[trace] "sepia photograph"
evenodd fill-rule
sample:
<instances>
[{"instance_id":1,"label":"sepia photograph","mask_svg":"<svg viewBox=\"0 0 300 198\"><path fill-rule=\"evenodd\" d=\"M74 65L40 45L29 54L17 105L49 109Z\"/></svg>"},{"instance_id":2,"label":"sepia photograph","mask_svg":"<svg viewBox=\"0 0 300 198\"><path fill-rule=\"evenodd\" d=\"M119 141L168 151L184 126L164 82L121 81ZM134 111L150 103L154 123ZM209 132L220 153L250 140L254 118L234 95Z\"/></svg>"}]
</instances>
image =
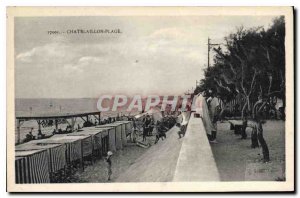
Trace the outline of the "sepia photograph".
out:
<instances>
[{"instance_id":1,"label":"sepia photograph","mask_svg":"<svg viewBox=\"0 0 300 198\"><path fill-rule=\"evenodd\" d=\"M8 7L7 15L7 191L12 192L194 192L286 191L294 191L294 46L293 7L76 7Z\"/></svg>"}]
</instances>

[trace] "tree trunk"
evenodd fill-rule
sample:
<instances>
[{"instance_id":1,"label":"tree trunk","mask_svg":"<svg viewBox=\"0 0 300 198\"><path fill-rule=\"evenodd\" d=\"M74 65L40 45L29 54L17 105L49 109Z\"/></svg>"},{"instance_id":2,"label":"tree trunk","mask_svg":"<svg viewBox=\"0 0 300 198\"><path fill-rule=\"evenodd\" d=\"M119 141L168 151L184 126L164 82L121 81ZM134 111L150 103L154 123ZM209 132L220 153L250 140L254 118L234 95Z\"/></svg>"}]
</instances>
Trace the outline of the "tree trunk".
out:
<instances>
[{"instance_id":1,"label":"tree trunk","mask_svg":"<svg viewBox=\"0 0 300 198\"><path fill-rule=\"evenodd\" d=\"M258 100L254 105L252 109L252 118L255 118L255 116L258 111L256 111L257 106L259 109L258 105L262 103L262 100Z\"/></svg>"},{"instance_id":2,"label":"tree trunk","mask_svg":"<svg viewBox=\"0 0 300 198\"><path fill-rule=\"evenodd\" d=\"M244 119L243 122L241 129L241 137L242 135L241 139L247 139L246 129L247 125L247 119Z\"/></svg>"},{"instance_id":3,"label":"tree trunk","mask_svg":"<svg viewBox=\"0 0 300 198\"><path fill-rule=\"evenodd\" d=\"M262 125L260 122L258 125L258 140L262 148L262 150L264 162L269 162L270 160L269 155L269 151L266 141L264 139L263 134L263 130Z\"/></svg>"},{"instance_id":4,"label":"tree trunk","mask_svg":"<svg viewBox=\"0 0 300 198\"><path fill-rule=\"evenodd\" d=\"M250 98L249 94L246 98L248 110L248 112L251 112L251 106L250 102Z\"/></svg>"},{"instance_id":5,"label":"tree trunk","mask_svg":"<svg viewBox=\"0 0 300 198\"><path fill-rule=\"evenodd\" d=\"M253 128L251 135L251 139L252 145L251 143L251 148L255 148L259 147L257 133L257 128Z\"/></svg>"},{"instance_id":6,"label":"tree trunk","mask_svg":"<svg viewBox=\"0 0 300 198\"><path fill-rule=\"evenodd\" d=\"M244 112L247 106L247 101L246 101L242 109L241 116L243 119L244 117Z\"/></svg>"}]
</instances>

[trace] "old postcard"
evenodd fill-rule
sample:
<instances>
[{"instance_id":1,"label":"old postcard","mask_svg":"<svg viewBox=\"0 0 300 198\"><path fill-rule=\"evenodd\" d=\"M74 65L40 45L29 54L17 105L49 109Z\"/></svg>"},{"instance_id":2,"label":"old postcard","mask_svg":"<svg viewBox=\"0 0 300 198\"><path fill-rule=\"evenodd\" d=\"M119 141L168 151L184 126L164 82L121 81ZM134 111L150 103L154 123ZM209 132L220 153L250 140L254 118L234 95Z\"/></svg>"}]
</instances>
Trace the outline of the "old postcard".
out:
<instances>
[{"instance_id":1,"label":"old postcard","mask_svg":"<svg viewBox=\"0 0 300 198\"><path fill-rule=\"evenodd\" d=\"M12 192L227 192L250 191L294 191L294 72L293 7L287 7L8 7L7 12L7 191Z\"/></svg>"}]
</instances>

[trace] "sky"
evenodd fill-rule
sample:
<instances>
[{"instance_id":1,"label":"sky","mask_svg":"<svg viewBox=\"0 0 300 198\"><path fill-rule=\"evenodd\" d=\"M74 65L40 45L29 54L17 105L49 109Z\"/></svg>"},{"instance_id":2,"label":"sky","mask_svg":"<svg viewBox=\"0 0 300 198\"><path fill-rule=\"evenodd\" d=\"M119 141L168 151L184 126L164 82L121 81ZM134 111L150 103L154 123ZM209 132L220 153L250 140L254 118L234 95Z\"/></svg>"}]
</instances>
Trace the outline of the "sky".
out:
<instances>
[{"instance_id":1,"label":"sky","mask_svg":"<svg viewBox=\"0 0 300 198\"><path fill-rule=\"evenodd\" d=\"M203 79L203 69L207 67L207 38L210 37L212 43L224 43L224 38L241 26L247 28L261 26L268 28L275 16L160 16L128 16L124 17L116 16L102 16L86 17L15 17L15 92L16 98L91 98L106 94L119 94L132 95L137 94L145 96L150 94L161 95L180 95L196 86L196 80ZM75 29L120 29L121 34L58 34L50 35L47 31L55 31L64 32ZM211 54L211 63L213 58L213 54Z\"/></svg>"}]
</instances>

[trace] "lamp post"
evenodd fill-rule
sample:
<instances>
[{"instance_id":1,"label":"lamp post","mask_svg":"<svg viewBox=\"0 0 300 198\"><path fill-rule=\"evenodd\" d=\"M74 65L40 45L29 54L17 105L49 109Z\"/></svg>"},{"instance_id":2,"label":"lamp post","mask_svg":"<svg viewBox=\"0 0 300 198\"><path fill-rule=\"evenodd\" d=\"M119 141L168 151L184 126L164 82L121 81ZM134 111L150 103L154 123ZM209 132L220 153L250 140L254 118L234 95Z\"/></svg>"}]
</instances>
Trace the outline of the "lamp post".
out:
<instances>
[{"instance_id":1,"label":"lamp post","mask_svg":"<svg viewBox=\"0 0 300 198\"><path fill-rule=\"evenodd\" d=\"M211 40L208 36L208 44L207 42L208 48L208 59L207 66L209 69L210 65L210 51L213 46L220 46L220 44L216 44L210 43L210 39Z\"/></svg>"}]
</instances>

